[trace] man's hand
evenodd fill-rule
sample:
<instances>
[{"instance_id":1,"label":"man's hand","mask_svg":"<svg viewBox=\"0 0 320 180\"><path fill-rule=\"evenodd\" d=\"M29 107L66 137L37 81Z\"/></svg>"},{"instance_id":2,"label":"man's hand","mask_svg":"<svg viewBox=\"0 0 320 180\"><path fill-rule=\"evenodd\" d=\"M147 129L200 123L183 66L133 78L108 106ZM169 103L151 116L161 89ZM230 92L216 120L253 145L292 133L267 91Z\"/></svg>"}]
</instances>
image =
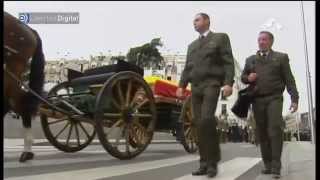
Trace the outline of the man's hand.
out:
<instances>
[{"instance_id":1,"label":"man's hand","mask_svg":"<svg viewBox=\"0 0 320 180\"><path fill-rule=\"evenodd\" d=\"M256 81L257 77L257 74L255 73L250 73L248 77L248 81L251 82L252 82Z\"/></svg>"},{"instance_id":2,"label":"man's hand","mask_svg":"<svg viewBox=\"0 0 320 180\"><path fill-rule=\"evenodd\" d=\"M223 96L226 97L230 96L231 95L233 90L231 86L230 85L226 85L224 86L223 87Z\"/></svg>"},{"instance_id":3,"label":"man's hand","mask_svg":"<svg viewBox=\"0 0 320 180\"><path fill-rule=\"evenodd\" d=\"M184 94L184 88L180 87L176 90L176 96L179 98L183 98Z\"/></svg>"},{"instance_id":4,"label":"man's hand","mask_svg":"<svg viewBox=\"0 0 320 180\"><path fill-rule=\"evenodd\" d=\"M290 109L289 109L291 112L292 113L296 112L298 108L298 104L296 103L291 103Z\"/></svg>"}]
</instances>

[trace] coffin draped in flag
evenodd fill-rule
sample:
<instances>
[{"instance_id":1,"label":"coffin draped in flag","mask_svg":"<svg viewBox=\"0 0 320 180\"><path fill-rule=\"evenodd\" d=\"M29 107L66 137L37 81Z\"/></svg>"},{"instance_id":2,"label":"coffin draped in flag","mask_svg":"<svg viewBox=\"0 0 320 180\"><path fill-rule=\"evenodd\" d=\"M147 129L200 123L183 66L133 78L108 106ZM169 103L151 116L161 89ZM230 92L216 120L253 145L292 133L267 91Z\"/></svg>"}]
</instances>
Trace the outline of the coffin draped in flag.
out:
<instances>
[{"instance_id":1,"label":"coffin draped in flag","mask_svg":"<svg viewBox=\"0 0 320 180\"><path fill-rule=\"evenodd\" d=\"M144 77L144 78L151 87L152 87L154 95L164 96L165 97L177 99L178 98L176 95L176 91L178 88L178 83L173 81L165 80L159 77L155 76L151 76L147 77ZM191 94L190 88L188 87L187 87L184 93L184 98L190 96Z\"/></svg>"},{"instance_id":2,"label":"coffin draped in flag","mask_svg":"<svg viewBox=\"0 0 320 180\"><path fill-rule=\"evenodd\" d=\"M176 95L176 90L177 92L178 86L176 84L163 80L157 80L154 85L154 94L163 96L168 97L175 98L179 98ZM191 91L187 89L184 92L184 97L187 97L191 95Z\"/></svg>"}]
</instances>

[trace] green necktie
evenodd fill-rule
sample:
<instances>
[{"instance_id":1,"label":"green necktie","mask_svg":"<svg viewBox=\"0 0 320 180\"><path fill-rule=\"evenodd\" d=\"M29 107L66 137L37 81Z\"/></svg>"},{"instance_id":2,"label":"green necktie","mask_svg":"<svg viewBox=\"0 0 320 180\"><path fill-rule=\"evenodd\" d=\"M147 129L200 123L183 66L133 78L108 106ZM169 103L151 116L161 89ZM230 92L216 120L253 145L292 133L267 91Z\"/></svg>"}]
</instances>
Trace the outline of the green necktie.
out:
<instances>
[{"instance_id":1,"label":"green necktie","mask_svg":"<svg viewBox=\"0 0 320 180\"><path fill-rule=\"evenodd\" d=\"M205 37L206 36L202 35L200 37L200 47L202 47Z\"/></svg>"}]
</instances>

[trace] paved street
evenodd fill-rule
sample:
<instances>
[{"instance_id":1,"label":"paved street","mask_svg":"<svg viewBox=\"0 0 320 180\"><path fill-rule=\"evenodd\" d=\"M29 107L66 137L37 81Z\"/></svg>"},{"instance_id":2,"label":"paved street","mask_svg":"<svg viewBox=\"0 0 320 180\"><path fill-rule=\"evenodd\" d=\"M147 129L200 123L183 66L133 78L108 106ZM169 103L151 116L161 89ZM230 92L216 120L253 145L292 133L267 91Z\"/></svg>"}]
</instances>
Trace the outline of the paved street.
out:
<instances>
[{"instance_id":1,"label":"paved street","mask_svg":"<svg viewBox=\"0 0 320 180\"><path fill-rule=\"evenodd\" d=\"M96 138L92 144L80 152L72 153L64 153L54 148L44 137L38 116L33 122L33 133L35 140L33 147L35 155L35 159L29 162L23 164L18 162L19 155L23 149L22 128L21 119L14 119L8 114L4 121L4 179L38 180L65 179L89 180L94 179L130 180L147 179L158 180L187 179L192 170L198 168L198 154L190 155L184 149L182 145L176 142L175 137L168 133L155 133L153 142L149 146L143 153L136 158L131 160L118 160L107 153L102 147ZM219 176L235 179L235 177L245 177L245 179L252 179L257 176L260 161L258 148L253 145L245 143L229 143L221 145L222 153L222 160L219 167L220 171ZM257 171L252 175L252 170Z\"/></svg>"},{"instance_id":2,"label":"paved street","mask_svg":"<svg viewBox=\"0 0 320 180\"><path fill-rule=\"evenodd\" d=\"M198 162L198 156L187 154L181 145L170 141L166 143L162 141L158 142L155 140L144 153L132 160L123 161L116 159L111 156L101 147L97 141L82 151L75 153L64 153L57 150L43 140L36 140L34 147L34 151L36 155L35 160L22 164L17 161L20 153L23 148L23 139L5 139L4 158L4 178L10 180L19 179L27 180L48 179L46 180L57 179L81 179L86 180L90 179L119 180L127 180L150 179L157 180L188 179L188 175L193 169L197 168ZM260 161L258 149L253 145L242 143L228 143L221 145L222 151L222 160L219 168L222 179L228 176L240 177L241 175L254 178L252 174L246 172L251 169L257 169Z\"/></svg>"},{"instance_id":3,"label":"paved street","mask_svg":"<svg viewBox=\"0 0 320 180\"><path fill-rule=\"evenodd\" d=\"M33 124L33 130L35 137L33 148L35 155L35 159L26 163L19 163L18 160L20 154L23 149L23 143L20 120L13 119L8 115L4 122L4 178L10 180L68 180L72 179L83 180L91 180L95 179L104 180L139 180L143 179L158 180L199 180L208 179L205 177L195 177L191 176L190 172L198 167L198 154L189 154L183 149L182 145L176 142L174 137L167 133L155 133L153 142L149 146L143 153L134 159L130 160L118 160L107 153L102 147L96 138L91 145L79 152L73 153L65 153L56 149L44 139L39 119L36 119ZM245 143L227 143L221 145L222 159L219 165L219 175L214 179L227 180L272 180L270 176L258 175L262 167L259 148L251 144ZM315 165L314 160L315 155L314 146L308 142L286 142L284 146L282 161L282 180L300 180L302 176L311 180L315 179Z\"/></svg>"}]
</instances>

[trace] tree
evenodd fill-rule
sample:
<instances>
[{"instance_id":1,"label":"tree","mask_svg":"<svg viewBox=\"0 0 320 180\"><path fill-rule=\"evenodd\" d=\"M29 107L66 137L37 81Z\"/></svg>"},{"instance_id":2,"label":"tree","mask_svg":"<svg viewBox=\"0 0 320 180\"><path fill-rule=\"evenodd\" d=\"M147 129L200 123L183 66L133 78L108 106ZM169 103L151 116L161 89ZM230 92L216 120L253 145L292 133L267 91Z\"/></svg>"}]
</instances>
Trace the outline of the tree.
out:
<instances>
[{"instance_id":1,"label":"tree","mask_svg":"<svg viewBox=\"0 0 320 180\"><path fill-rule=\"evenodd\" d=\"M125 58L125 56L113 56L109 59L111 60L111 64L115 64L116 61L121 60L125 61L126 56Z\"/></svg>"},{"instance_id":2,"label":"tree","mask_svg":"<svg viewBox=\"0 0 320 180\"><path fill-rule=\"evenodd\" d=\"M161 55L158 49L159 45L161 48L162 44L162 41L161 43L160 38L154 38L156 39L152 39L150 43L147 43L141 46L130 48L129 52L127 54L127 59L129 63L132 63L137 65L141 67L142 68L146 67L148 68L152 67L153 68L161 68L165 66L164 59Z\"/></svg>"}]
</instances>

